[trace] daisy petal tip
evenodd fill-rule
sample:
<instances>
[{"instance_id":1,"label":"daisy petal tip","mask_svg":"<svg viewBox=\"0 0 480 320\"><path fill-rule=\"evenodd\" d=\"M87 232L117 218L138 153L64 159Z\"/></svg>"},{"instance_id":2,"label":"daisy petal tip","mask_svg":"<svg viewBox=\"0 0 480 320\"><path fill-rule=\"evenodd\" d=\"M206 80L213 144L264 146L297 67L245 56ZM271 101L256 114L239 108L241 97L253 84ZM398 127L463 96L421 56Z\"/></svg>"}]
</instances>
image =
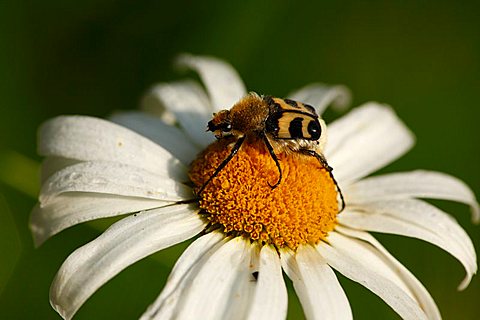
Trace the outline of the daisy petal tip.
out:
<instances>
[{"instance_id":1,"label":"daisy petal tip","mask_svg":"<svg viewBox=\"0 0 480 320\"><path fill-rule=\"evenodd\" d=\"M47 238L45 235L45 230L37 220L39 220L39 217L40 205L36 205L32 211L30 215L30 218L28 224L29 229L32 235L34 246L35 248L39 248L45 241Z\"/></svg>"},{"instance_id":2,"label":"daisy petal tip","mask_svg":"<svg viewBox=\"0 0 480 320\"><path fill-rule=\"evenodd\" d=\"M296 101L300 101L314 106L318 114L322 114L327 107L331 106L337 111L344 111L350 106L352 98L352 93L345 85L330 85L322 83L312 83L290 93L288 97Z\"/></svg>"},{"instance_id":3,"label":"daisy petal tip","mask_svg":"<svg viewBox=\"0 0 480 320\"><path fill-rule=\"evenodd\" d=\"M47 238L45 237L42 229L35 225L30 224L29 226L30 232L31 230L33 240L34 248L37 249L45 242Z\"/></svg>"},{"instance_id":4,"label":"daisy petal tip","mask_svg":"<svg viewBox=\"0 0 480 320\"><path fill-rule=\"evenodd\" d=\"M32 235L33 244L35 249L37 249L43 245L50 237L54 235L42 226L41 223L29 221L29 229Z\"/></svg>"},{"instance_id":5,"label":"daisy petal tip","mask_svg":"<svg viewBox=\"0 0 480 320\"><path fill-rule=\"evenodd\" d=\"M467 274L465 277L458 286L457 289L457 291L462 291L466 289L469 285L474 274Z\"/></svg>"},{"instance_id":6,"label":"daisy petal tip","mask_svg":"<svg viewBox=\"0 0 480 320\"><path fill-rule=\"evenodd\" d=\"M406 140L407 138L410 148L414 144L416 139L414 134L403 122L398 116L397 114L391 106L387 104L374 101L370 101L357 108L360 109L364 109L366 113L369 113L376 118L381 116L385 120L390 118L392 122L397 124L402 130L404 134Z\"/></svg>"},{"instance_id":7,"label":"daisy petal tip","mask_svg":"<svg viewBox=\"0 0 480 320\"><path fill-rule=\"evenodd\" d=\"M68 315L66 311L59 305L55 304L52 301L51 304L52 307L63 319L68 320L72 319L73 315Z\"/></svg>"},{"instance_id":8,"label":"daisy petal tip","mask_svg":"<svg viewBox=\"0 0 480 320\"><path fill-rule=\"evenodd\" d=\"M406 144L408 145L408 150L412 148L416 141L416 137L414 133L409 128L398 116L397 114L391 106L387 104L376 102L371 103L377 106L377 107L382 109L386 111L391 117L395 118L404 131Z\"/></svg>"},{"instance_id":9,"label":"daisy petal tip","mask_svg":"<svg viewBox=\"0 0 480 320\"><path fill-rule=\"evenodd\" d=\"M339 111L343 111L347 109L351 104L353 95L351 91L347 86L343 85L335 85L332 89L332 90L334 97L332 101L332 105L335 109Z\"/></svg>"},{"instance_id":10,"label":"daisy petal tip","mask_svg":"<svg viewBox=\"0 0 480 320\"><path fill-rule=\"evenodd\" d=\"M212 61L215 63L225 63L217 58L210 56L195 55L190 53L185 52L177 55L173 60L173 67L178 71L183 73L190 70L197 71L198 65L200 63L203 61Z\"/></svg>"},{"instance_id":11,"label":"daisy petal tip","mask_svg":"<svg viewBox=\"0 0 480 320\"><path fill-rule=\"evenodd\" d=\"M51 137L55 135L56 128L66 121L67 116L57 116L46 121L42 123L39 127L37 131L37 154L44 156L47 152L47 148L45 145L45 141Z\"/></svg>"},{"instance_id":12,"label":"daisy petal tip","mask_svg":"<svg viewBox=\"0 0 480 320\"><path fill-rule=\"evenodd\" d=\"M63 303L61 303L54 286L52 285L50 293L50 304L51 306L63 319L68 320L72 319L75 314L78 310L78 307L73 309L72 308L64 307Z\"/></svg>"},{"instance_id":13,"label":"daisy petal tip","mask_svg":"<svg viewBox=\"0 0 480 320\"><path fill-rule=\"evenodd\" d=\"M231 65L224 61L216 57L207 55L197 55L186 52L178 54L173 61L173 66L181 71L193 70L197 72L198 65L205 62L210 62L230 69L234 69Z\"/></svg>"},{"instance_id":14,"label":"daisy petal tip","mask_svg":"<svg viewBox=\"0 0 480 320\"><path fill-rule=\"evenodd\" d=\"M164 87L168 85L167 83L159 82L161 83L156 83L150 87L145 92L140 102L141 108L143 110L149 111L149 112L153 111L153 115L155 112L160 110L159 106L163 109L165 108L163 103L159 96L159 91ZM157 113L158 116L158 112Z\"/></svg>"},{"instance_id":15,"label":"daisy petal tip","mask_svg":"<svg viewBox=\"0 0 480 320\"><path fill-rule=\"evenodd\" d=\"M200 77L208 94L214 112L225 108L231 106L241 98L246 95L246 87L236 70L230 64L223 60L209 56L194 55L185 53L178 56L175 64L177 68L185 69L195 71Z\"/></svg>"}]
</instances>

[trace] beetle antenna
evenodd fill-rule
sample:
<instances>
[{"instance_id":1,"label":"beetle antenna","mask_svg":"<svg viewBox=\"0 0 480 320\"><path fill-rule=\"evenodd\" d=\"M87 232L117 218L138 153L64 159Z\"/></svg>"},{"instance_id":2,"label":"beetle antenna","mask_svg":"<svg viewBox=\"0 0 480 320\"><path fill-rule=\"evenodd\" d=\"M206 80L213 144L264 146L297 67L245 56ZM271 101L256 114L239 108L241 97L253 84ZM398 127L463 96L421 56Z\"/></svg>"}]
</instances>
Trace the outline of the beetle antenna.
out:
<instances>
[{"instance_id":1,"label":"beetle antenna","mask_svg":"<svg viewBox=\"0 0 480 320\"><path fill-rule=\"evenodd\" d=\"M201 195L205 188L211 181L212 179L216 177L219 173L229 162L236 154L240 148L245 139L245 136L243 136L237 140L231 152L230 153L222 162L216 169L212 175L209 178L203 185L200 189L197 195Z\"/></svg>"},{"instance_id":2,"label":"beetle antenna","mask_svg":"<svg viewBox=\"0 0 480 320\"><path fill-rule=\"evenodd\" d=\"M277 182L273 185L271 185L267 180L268 185L273 189L274 189L281 183L282 179L282 172L280 164L278 158L275 153L273 148L268 138L264 132L262 135L262 137L266 146L268 150L270 155L274 161L277 167L279 173L279 177Z\"/></svg>"}]
</instances>

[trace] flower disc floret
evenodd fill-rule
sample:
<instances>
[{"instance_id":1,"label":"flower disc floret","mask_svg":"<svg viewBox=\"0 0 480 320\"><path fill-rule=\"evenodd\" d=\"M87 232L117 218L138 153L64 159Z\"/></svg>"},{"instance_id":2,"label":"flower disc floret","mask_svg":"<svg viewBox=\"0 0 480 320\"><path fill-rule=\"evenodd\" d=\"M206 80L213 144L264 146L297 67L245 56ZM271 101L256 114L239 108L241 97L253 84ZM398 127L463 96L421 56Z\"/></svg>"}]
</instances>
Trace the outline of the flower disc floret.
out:
<instances>
[{"instance_id":1,"label":"flower disc floret","mask_svg":"<svg viewBox=\"0 0 480 320\"><path fill-rule=\"evenodd\" d=\"M292 152L277 154L284 175L278 188L270 188L279 179L279 171L262 141L254 138L247 140L237 154L217 176L211 180L200 195L201 212L213 227L217 227L227 234L246 237L264 244L274 244L277 248L288 247L295 250L299 245L308 243L315 244L327 237L328 233L334 229L338 212L337 190L329 174L316 158ZM232 140L222 139L210 145L192 164L189 175L198 191L231 151Z\"/></svg>"}]
</instances>

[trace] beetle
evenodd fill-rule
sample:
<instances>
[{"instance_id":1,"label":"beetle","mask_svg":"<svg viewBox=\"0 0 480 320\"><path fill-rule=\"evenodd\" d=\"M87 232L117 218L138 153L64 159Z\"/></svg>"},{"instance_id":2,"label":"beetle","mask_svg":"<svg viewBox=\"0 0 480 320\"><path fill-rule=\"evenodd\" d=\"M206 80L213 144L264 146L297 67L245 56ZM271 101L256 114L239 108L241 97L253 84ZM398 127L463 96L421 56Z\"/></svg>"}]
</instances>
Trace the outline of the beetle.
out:
<instances>
[{"instance_id":1,"label":"beetle","mask_svg":"<svg viewBox=\"0 0 480 320\"><path fill-rule=\"evenodd\" d=\"M339 186L332 173L333 168L329 166L322 152L326 142L326 124L317 114L313 106L288 99L283 99L270 96L261 96L255 93L250 93L235 104L228 110L222 110L214 114L212 120L207 123L207 131L212 131L217 139L221 139L235 137L235 142L230 153L222 162L199 190L199 196L208 184L229 162L237 153L244 142L248 137L255 137L263 141L278 170L279 174L277 182L273 185L267 182L273 190L282 182L282 170L277 155L283 152L290 153L298 153L315 157L328 172L336 187L341 199L341 212L345 206L344 198Z\"/></svg>"}]
</instances>

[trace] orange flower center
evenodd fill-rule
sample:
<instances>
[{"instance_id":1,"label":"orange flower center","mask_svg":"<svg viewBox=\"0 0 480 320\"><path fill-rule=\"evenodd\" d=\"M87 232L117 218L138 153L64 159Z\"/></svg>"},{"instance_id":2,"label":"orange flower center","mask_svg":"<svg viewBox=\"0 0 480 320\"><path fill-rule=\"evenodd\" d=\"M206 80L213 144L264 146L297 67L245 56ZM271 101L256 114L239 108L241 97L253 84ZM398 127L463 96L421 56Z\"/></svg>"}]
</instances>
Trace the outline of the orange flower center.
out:
<instances>
[{"instance_id":1,"label":"orange flower center","mask_svg":"<svg viewBox=\"0 0 480 320\"><path fill-rule=\"evenodd\" d=\"M241 236L266 244L274 244L277 248L288 247L294 250L301 244L315 244L326 238L328 233L334 229L338 212L337 191L335 185L328 172L314 157L297 153L277 153L283 175L280 185L273 190L269 185L274 185L279 177L278 169L262 141L255 139L246 139L237 154L208 184L200 195L199 205L205 217L213 228L220 228L226 235ZM231 153L232 139L222 139L213 143L197 157L192 164L189 174L197 192L210 177L221 163Z\"/></svg>"}]
</instances>

